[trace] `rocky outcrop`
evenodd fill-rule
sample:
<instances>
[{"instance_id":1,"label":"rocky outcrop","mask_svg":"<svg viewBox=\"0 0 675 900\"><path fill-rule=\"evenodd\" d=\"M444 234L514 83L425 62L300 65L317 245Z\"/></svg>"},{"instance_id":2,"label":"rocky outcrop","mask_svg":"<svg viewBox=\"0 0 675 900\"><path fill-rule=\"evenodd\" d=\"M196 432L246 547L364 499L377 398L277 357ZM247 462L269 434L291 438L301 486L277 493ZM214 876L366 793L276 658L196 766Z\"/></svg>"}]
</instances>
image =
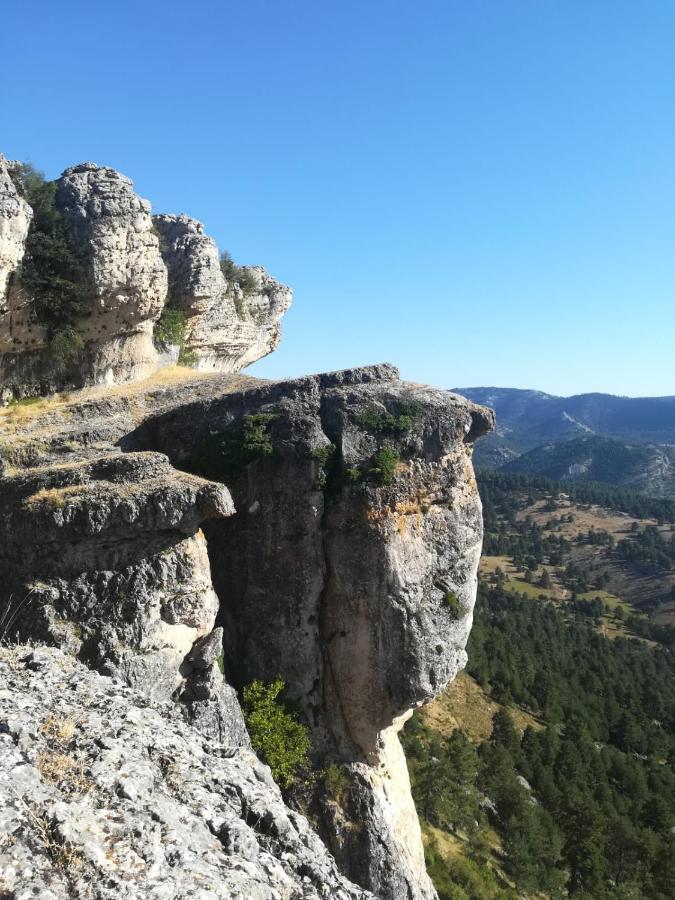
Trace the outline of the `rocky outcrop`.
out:
<instances>
[{"instance_id":1,"label":"rocky outcrop","mask_svg":"<svg viewBox=\"0 0 675 900\"><path fill-rule=\"evenodd\" d=\"M19 195L6 162L0 156L0 401L98 384L117 384L144 378L164 366L175 363L182 349L181 362L205 370L235 372L274 350L280 339L280 320L291 301L291 292L259 267L246 268L251 286L246 294L237 284L227 284L220 270L217 249L199 223L183 215L150 217L150 203L134 193L132 181L113 169L88 162L67 169L56 182L55 203L85 261L86 284L81 285L87 311L79 316L75 327L77 346L66 363L54 353L52 338L55 325L41 320L29 291L21 283L21 264L32 217L30 206ZM157 323L167 303L184 312L185 324L182 346L166 346L157 339Z\"/></svg>"},{"instance_id":2,"label":"rocky outcrop","mask_svg":"<svg viewBox=\"0 0 675 900\"><path fill-rule=\"evenodd\" d=\"M396 370L385 366L302 379L186 406L153 419L148 439L178 466L192 467L227 481L239 514L205 526L225 635L225 660L235 684L280 673L313 729L313 746L320 765L334 759L349 766L352 784L344 815L365 827L324 834L349 876L383 898L435 896L425 872L419 827L410 796L407 772L396 734L411 710L443 689L465 662L465 645L471 625L482 534L480 503L471 465L471 442L491 427L490 413L445 391L399 382ZM266 431L272 452L233 467L230 443L247 420ZM387 483L377 468L382 449L388 450L395 469Z\"/></svg>"},{"instance_id":3,"label":"rocky outcrop","mask_svg":"<svg viewBox=\"0 0 675 900\"><path fill-rule=\"evenodd\" d=\"M2 437L3 581L34 590L23 636L41 636L160 698L173 691L183 713L210 735L233 744L244 743L234 695L220 681L214 653L220 644L210 580L219 598L225 674L234 687L280 674L311 730L313 762L319 772L329 763L339 764L349 784L338 801L317 780L310 802L323 837L347 877L384 900L429 900L436 895L425 871L420 832L397 733L410 711L439 692L465 663L464 647L471 625L482 530L480 506L471 463L472 442L492 426L491 413L446 391L400 381L393 366L376 366L276 383L230 375L198 377L186 384L70 401L18 420ZM18 546L36 544L35 554L19 564Z\"/></svg>"},{"instance_id":4,"label":"rocky outcrop","mask_svg":"<svg viewBox=\"0 0 675 900\"><path fill-rule=\"evenodd\" d=\"M256 285L246 293L237 282L228 283L221 271L216 243L205 234L203 224L186 216L158 215L153 221L162 238L162 253L169 273L170 302L185 315L185 331L184 346L195 368L206 371L236 372L273 351L281 339L280 320L291 304L292 295L290 289L275 280L261 267L245 267L244 271Z\"/></svg>"},{"instance_id":5,"label":"rocky outcrop","mask_svg":"<svg viewBox=\"0 0 675 900\"><path fill-rule=\"evenodd\" d=\"M183 723L171 704L150 703L144 696L95 673L55 649L0 648L0 895L8 897L88 898L92 900L213 898L232 900L374 900L373 896L342 878L328 852L303 817L287 808L269 772L249 750L204 742L192 728Z\"/></svg>"},{"instance_id":6,"label":"rocky outcrop","mask_svg":"<svg viewBox=\"0 0 675 900\"><path fill-rule=\"evenodd\" d=\"M213 631L218 605L212 585L208 555L200 524L206 518L231 515L234 510L227 488L176 472L162 454L117 454L111 451L94 453L92 459L72 451L68 462L45 459L41 463L0 479L0 542L0 577L8 602L0 621L0 630L6 637L25 637L54 644L159 699L183 698L185 715L206 733L240 746L249 742L233 689L225 685L215 658L196 654L194 644Z\"/></svg>"}]
</instances>

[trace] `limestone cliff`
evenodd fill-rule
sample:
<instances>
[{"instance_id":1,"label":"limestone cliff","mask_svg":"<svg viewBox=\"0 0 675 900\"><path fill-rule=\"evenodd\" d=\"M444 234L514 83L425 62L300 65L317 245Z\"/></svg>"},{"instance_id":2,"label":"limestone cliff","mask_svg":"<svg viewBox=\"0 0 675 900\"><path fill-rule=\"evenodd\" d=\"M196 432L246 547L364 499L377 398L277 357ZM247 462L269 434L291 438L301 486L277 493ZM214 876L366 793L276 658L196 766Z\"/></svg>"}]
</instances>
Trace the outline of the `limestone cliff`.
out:
<instances>
[{"instance_id":1,"label":"limestone cliff","mask_svg":"<svg viewBox=\"0 0 675 900\"><path fill-rule=\"evenodd\" d=\"M471 468L471 442L492 425L490 413L448 392L401 382L392 366L381 366L278 383L227 375L92 395L3 416L1 427L0 577L12 597L8 622L20 637L45 640L146 692L157 701L173 696L184 716L211 739L246 748L248 742L232 688L224 683L215 659L222 648L228 681L238 688L253 678L281 674L312 730L314 763L319 771L331 761L342 765L350 788L338 804L317 783L309 802L324 838L346 876L385 900L435 897L424 867L419 829L396 732L412 708L436 694L464 663L464 645L470 628L481 533L480 506ZM254 427L264 452L239 452L248 427Z\"/></svg>"},{"instance_id":2,"label":"limestone cliff","mask_svg":"<svg viewBox=\"0 0 675 900\"><path fill-rule=\"evenodd\" d=\"M386 364L272 383L234 373L275 349L292 293L260 267L240 267L221 255L201 223L184 215L154 215L125 175L89 162L71 168L52 184L0 155L0 402L75 390L37 403L5 405L0 414L0 641L16 645L0 654L0 895L14 896L28 881L32 896L298 898L434 900L398 732L413 710L439 693L465 663L482 537L481 509L471 462L473 442L493 426L492 413L448 391L401 381L396 369ZM268 770L253 756L237 694L252 680L279 676L310 732L313 777L286 798L314 822L285 807ZM338 767L341 787L336 793L325 773Z\"/></svg>"},{"instance_id":3,"label":"limestone cliff","mask_svg":"<svg viewBox=\"0 0 675 900\"><path fill-rule=\"evenodd\" d=\"M69 345L67 355L54 353L54 332L58 332L60 311L58 299L43 298L41 311L31 293L22 282L22 265L33 218L30 206L21 195L20 164L8 164L0 154L0 401L97 384L114 384L140 379L176 361L180 350L184 362L197 368L235 372L272 351L280 339L280 320L291 301L291 291L271 278L261 267L249 267L252 289L245 293L238 284L227 284L220 270L215 243L203 234L203 226L186 216L150 216L150 203L134 193L132 181L111 168L86 163L67 169L55 183L55 208L83 259L85 270L77 315L66 335ZM182 313L185 320L181 346L168 346L158 339L157 323L167 305Z\"/></svg>"}]
</instances>

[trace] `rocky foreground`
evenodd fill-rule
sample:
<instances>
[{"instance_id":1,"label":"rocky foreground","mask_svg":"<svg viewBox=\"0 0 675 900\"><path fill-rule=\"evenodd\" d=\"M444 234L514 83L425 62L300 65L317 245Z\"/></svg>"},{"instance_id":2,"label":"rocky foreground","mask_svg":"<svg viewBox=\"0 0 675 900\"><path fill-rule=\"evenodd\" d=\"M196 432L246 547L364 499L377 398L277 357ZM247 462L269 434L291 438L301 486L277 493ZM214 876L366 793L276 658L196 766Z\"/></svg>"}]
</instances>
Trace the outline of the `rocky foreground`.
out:
<instances>
[{"instance_id":1,"label":"rocky foreground","mask_svg":"<svg viewBox=\"0 0 675 900\"><path fill-rule=\"evenodd\" d=\"M169 703L151 703L146 696L89 669L57 649L16 647L0 649L0 897L16 900L66 898L170 900L174 898L222 898L226 900L365 900L373 895L346 881L304 817L288 809L268 770L250 750L205 741Z\"/></svg>"}]
</instances>

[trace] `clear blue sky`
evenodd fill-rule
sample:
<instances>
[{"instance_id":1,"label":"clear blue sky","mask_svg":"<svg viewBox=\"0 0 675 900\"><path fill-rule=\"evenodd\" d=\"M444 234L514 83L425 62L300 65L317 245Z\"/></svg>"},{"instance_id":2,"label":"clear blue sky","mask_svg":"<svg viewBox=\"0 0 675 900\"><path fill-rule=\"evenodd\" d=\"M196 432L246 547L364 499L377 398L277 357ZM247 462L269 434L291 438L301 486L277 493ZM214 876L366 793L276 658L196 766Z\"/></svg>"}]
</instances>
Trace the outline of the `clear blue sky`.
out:
<instances>
[{"instance_id":1,"label":"clear blue sky","mask_svg":"<svg viewBox=\"0 0 675 900\"><path fill-rule=\"evenodd\" d=\"M138 0L107 3L39 0L28 5L5 4L0 25L0 148L9 157L30 160L53 178L66 166L88 159L113 166L128 174L157 211L186 212L206 222L208 232L241 263L261 263L296 291L280 350L249 371L275 378L384 360L399 364L405 377L446 386L492 385L534 387L558 393L598 390L635 395L675 393L675 3L670 0L418 0L344 0L332 3L315 0Z\"/></svg>"}]
</instances>

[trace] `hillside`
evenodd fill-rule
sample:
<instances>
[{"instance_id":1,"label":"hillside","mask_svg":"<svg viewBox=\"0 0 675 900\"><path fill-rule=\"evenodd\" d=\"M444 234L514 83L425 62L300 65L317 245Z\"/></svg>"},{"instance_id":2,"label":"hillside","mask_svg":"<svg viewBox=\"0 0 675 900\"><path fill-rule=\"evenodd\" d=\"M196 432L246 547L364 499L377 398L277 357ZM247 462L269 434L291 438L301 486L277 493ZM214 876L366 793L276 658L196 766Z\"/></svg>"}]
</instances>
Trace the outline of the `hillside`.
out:
<instances>
[{"instance_id":1,"label":"hillside","mask_svg":"<svg viewBox=\"0 0 675 900\"><path fill-rule=\"evenodd\" d=\"M550 441L522 454L499 466L500 471L539 475L556 480L593 481L619 485L646 494L666 496L675 496L675 444L659 446L647 443L627 442L594 435L589 435L558 442Z\"/></svg>"},{"instance_id":2,"label":"hillside","mask_svg":"<svg viewBox=\"0 0 675 900\"><path fill-rule=\"evenodd\" d=\"M458 393L495 410L498 422L495 431L477 446L475 456L476 466L534 473L557 479L596 480L627 487L654 495L675 496L675 396L632 398L596 393L560 397L537 391L505 388L474 387L453 389Z\"/></svg>"}]
</instances>

